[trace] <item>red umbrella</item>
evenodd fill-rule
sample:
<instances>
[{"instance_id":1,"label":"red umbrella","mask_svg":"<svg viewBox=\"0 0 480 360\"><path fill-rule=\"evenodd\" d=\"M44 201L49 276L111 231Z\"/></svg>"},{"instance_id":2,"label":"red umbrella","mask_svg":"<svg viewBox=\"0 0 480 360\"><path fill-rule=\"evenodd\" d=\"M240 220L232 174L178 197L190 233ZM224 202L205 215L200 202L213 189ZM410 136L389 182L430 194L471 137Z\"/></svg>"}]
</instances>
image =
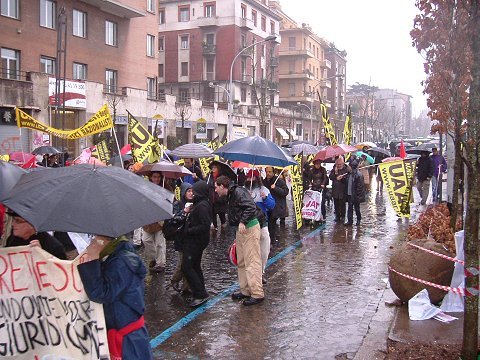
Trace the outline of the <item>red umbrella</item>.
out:
<instances>
[{"instance_id":1,"label":"red umbrella","mask_svg":"<svg viewBox=\"0 0 480 360\"><path fill-rule=\"evenodd\" d=\"M93 165L98 166L106 166L106 164L100 160L96 158L92 157L90 157L86 162L82 162L82 160L81 159L77 159L74 161L74 165L76 165L84 163Z\"/></svg>"},{"instance_id":2,"label":"red umbrella","mask_svg":"<svg viewBox=\"0 0 480 360\"><path fill-rule=\"evenodd\" d=\"M184 176L191 175L193 174L186 168L175 164L165 160L162 160L156 163L145 165L137 172L137 174L144 175L151 175L152 172L161 172L166 178L170 178L177 179Z\"/></svg>"},{"instance_id":3,"label":"red umbrella","mask_svg":"<svg viewBox=\"0 0 480 360\"><path fill-rule=\"evenodd\" d=\"M233 161L231 165L232 168L249 168L254 167L254 165L244 162L236 160L237 161Z\"/></svg>"},{"instance_id":4,"label":"red umbrella","mask_svg":"<svg viewBox=\"0 0 480 360\"><path fill-rule=\"evenodd\" d=\"M313 161L317 160L321 160L323 161L330 158L334 158L338 156L343 155L350 152L355 152L359 150L354 146L342 144L337 144L339 145L331 145L326 147L319 151L313 160Z\"/></svg>"}]
</instances>

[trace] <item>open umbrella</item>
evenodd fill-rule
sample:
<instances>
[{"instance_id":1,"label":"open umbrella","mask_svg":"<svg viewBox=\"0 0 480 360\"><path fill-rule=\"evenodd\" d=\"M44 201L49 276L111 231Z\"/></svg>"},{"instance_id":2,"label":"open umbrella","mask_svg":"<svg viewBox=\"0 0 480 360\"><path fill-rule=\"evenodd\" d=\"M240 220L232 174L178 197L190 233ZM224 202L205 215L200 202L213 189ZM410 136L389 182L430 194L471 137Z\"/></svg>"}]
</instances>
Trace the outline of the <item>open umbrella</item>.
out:
<instances>
[{"instance_id":1,"label":"open umbrella","mask_svg":"<svg viewBox=\"0 0 480 360\"><path fill-rule=\"evenodd\" d=\"M94 157L90 157L87 161L88 162L82 162L82 160L80 159L76 159L73 164L75 165L84 164L88 164L98 166L106 166L106 164L100 160Z\"/></svg>"},{"instance_id":2,"label":"open umbrella","mask_svg":"<svg viewBox=\"0 0 480 360\"><path fill-rule=\"evenodd\" d=\"M54 147L50 146L40 146L32 151L32 154L36 155L53 154L57 154L61 153L61 151Z\"/></svg>"},{"instance_id":3,"label":"open umbrella","mask_svg":"<svg viewBox=\"0 0 480 360\"><path fill-rule=\"evenodd\" d=\"M216 160L213 160L209 165L210 170L215 165L220 168L220 170L221 174L227 176L231 179L235 181L237 181L237 175L230 165L224 162ZM252 167L252 165L249 166Z\"/></svg>"},{"instance_id":4,"label":"open umbrella","mask_svg":"<svg viewBox=\"0 0 480 360\"><path fill-rule=\"evenodd\" d=\"M31 154L32 153L16 152L13 152L9 153L9 160L14 162L17 163L26 163L30 161L35 158L35 155Z\"/></svg>"},{"instance_id":5,"label":"open umbrella","mask_svg":"<svg viewBox=\"0 0 480 360\"><path fill-rule=\"evenodd\" d=\"M357 151L356 153L357 157L366 156L366 160L371 164L375 163L374 162L374 158L366 153L365 153L361 151Z\"/></svg>"},{"instance_id":6,"label":"open umbrella","mask_svg":"<svg viewBox=\"0 0 480 360\"><path fill-rule=\"evenodd\" d=\"M434 149L432 148L439 148L439 145L436 143L423 143L418 146L418 148L425 149L431 151Z\"/></svg>"},{"instance_id":7,"label":"open umbrella","mask_svg":"<svg viewBox=\"0 0 480 360\"><path fill-rule=\"evenodd\" d=\"M213 150L204 145L196 143L189 144L185 144L178 147L171 152L171 155L177 156L180 158L192 158L196 159L201 158L206 158L213 157L212 153Z\"/></svg>"},{"instance_id":8,"label":"open umbrella","mask_svg":"<svg viewBox=\"0 0 480 360\"><path fill-rule=\"evenodd\" d=\"M322 161L330 158L334 158L338 156L343 155L350 152L355 152L359 150L354 146L342 144L337 144L339 145L333 145L327 146L318 152L313 161L318 160L322 160Z\"/></svg>"},{"instance_id":9,"label":"open umbrella","mask_svg":"<svg viewBox=\"0 0 480 360\"><path fill-rule=\"evenodd\" d=\"M420 155L423 153L425 153L430 154L431 150L427 148L423 148L419 146L417 147L411 147L406 150L406 153L409 154L416 154Z\"/></svg>"},{"instance_id":10,"label":"open umbrella","mask_svg":"<svg viewBox=\"0 0 480 360\"><path fill-rule=\"evenodd\" d=\"M363 141L365 142L362 142L355 144L355 146L357 149L361 149L361 150L365 147L370 148L378 146L375 143L367 141Z\"/></svg>"},{"instance_id":11,"label":"open umbrella","mask_svg":"<svg viewBox=\"0 0 480 360\"><path fill-rule=\"evenodd\" d=\"M296 155L302 153L305 155L317 154L319 150L320 149L316 146L308 143L301 143L294 145L291 147L290 154L292 155Z\"/></svg>"},{"instance_id":12,"label":"open umbrella","mask_svg":"<svg viewBox=\"0 0 480 360\"><path fill-rule=\"evenodd\" d=\"M0 198L6 197L10 191L18 181L23 174L27 173L27 171L13 164L4 161L0 161Z\"/></svg>"},{"instance_id":13,"label":"open umbrella","mask_svg":"<svg viewBox=\"0 0 480 360\"><path fill-rule=\"evenodd\" d=\"M152 172L160 172L167 178L177 179L184 176L191 175L193 173L183 166L181 166L166 160L162 160L156 163L145 165L138 171L136 173L140 175L151 175Z\"/></svg>"},{"instance_id":14,"label":"open umbrella","mask_svg":"<svg viewBox=\"0 0 480 360\"><path fill-rule=\"evenodd\" d=\"M400 157L389 157L382 159L382 162L386 162L399 161L403 161L404 159Z\"/></svg>"},{"instance_id":15,"label":"open umbrella","mask_svg":"<svg viewBox=\"0 0 480 360\"><path fill-rule=\"evenodd\" d=\"M143 179L135 174L117 167L95 167L85 164L24 174L11 190L10 195L0 200L3 204L17 213L31 223L37 231L47 231L52 230L68 232L88 233L114 237L122 235L142 226L172 217L172 210L173 194L163 188Z\"/></svg>"},{"instance_id":16,"label":"open umbrella","mask_svg":"<svg viewBox=\"0 0 480 360\"><path fill-rule=\"evenodd\" d=\"M371 152L375 157L380 156L380 157L384 156L388 157L391 156L390 150L389 152L388 150L378 147L372 147L368 149L368 152Z\"/></svg>"},{"instance_id":17,"label":"open umbrella","mask_svg":"<svg viewBox=\"0 0 480 360\"><path fill-rule=\"evenodd\" d=\"M259 136L249 136L232 141L224 145L215 151L214 154L232 161L237 160L256 165L264 165L279 166L283 167L298 164L292 157L287 154L276 144Z\"/></svg>"},{"instance_id":18,"label":"open umbrella","mask_svg":"<svg viewBox=\"0 0 480 360\"><path fill-rule=\"evenodd\" d=\"M121 167L122 167L123 162L128 161L133 159L132 155L128 154L124 154L126 155L118 155L111 157L108 161L108 163L114 166Z\"/></svg>"}]
</instances>

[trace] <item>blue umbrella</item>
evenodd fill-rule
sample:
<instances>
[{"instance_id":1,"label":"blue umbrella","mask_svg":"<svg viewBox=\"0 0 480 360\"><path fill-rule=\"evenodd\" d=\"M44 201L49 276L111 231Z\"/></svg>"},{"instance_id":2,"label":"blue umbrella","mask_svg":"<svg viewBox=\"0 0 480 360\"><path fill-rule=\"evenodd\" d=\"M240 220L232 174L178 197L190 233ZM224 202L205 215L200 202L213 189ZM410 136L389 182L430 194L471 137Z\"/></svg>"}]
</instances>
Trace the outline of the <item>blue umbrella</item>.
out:
<instances>
[{"instance_id":1,"label":"blue umbrella","mask_svg":"<svg viewBox=\"0 0 480 360\"><path fill-rule=\"evenodd\" d=\"M364 155L366 156L366 160L371 164L375 163L374 162L374 158L371 156L361 151L357 151L356 153L357 157L360 157Z\"/></svg>"},{"instance_id":2,"label":"blue umbrella","mask_svg":"<svg viewBox=\"0 0 480 360\"><path fill-rule=\"evenodd\" d=\"M291 165L296 165L297 163L294 159L283 151L279 146L274 143L259 136L251 136L238 139L230 142L224 145L213 153L225 159L234 161L236 160L255 165L266 165L284 167Z\"/></svg>"}]
</instances>

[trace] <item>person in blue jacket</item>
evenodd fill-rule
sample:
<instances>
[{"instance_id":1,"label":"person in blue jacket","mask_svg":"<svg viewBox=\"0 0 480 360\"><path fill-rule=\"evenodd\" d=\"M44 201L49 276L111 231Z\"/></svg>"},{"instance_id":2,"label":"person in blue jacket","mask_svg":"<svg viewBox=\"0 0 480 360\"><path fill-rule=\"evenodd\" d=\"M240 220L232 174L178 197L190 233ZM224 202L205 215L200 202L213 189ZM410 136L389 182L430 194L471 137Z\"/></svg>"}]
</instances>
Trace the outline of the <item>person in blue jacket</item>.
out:
<instances>
[{"instance_id":1,"label":"person in blue jacket","mask_svg":"<svg viewBox=\"0 0 480 360\"><path fill-rule=\"evenodd\" d=\"M146 273L146 269L141 259L136 253L132 245L125 235L115 239L102 236L96 236L87 249L84 263L77 266L86 293L91 301L103 304L107 330L108 330L108 342L111 359L153 359L147 330L144 323L144 280Z\"/></svg>"}]
</instances>

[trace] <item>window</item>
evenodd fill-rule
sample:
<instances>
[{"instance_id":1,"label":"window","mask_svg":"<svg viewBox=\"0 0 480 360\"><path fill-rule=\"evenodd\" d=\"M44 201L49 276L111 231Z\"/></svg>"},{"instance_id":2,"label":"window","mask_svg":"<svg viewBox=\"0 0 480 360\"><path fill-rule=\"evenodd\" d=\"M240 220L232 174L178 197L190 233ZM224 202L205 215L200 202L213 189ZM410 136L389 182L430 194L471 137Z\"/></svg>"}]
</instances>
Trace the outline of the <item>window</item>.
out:
<instances>
[{"instance_id":1,"label":"window","mask_svg":"<svg viewBox=\"0 0 480 360\"><path fill-rule=\"evenodd\" d=\"M190 99L189 89L187 88L180 88L179 91L179 101L183 103L188 102Z\"/></svg>"},{"instance_id":2,"label":"window","mask_svg":"<svg viewBox=\"0 0 480 360\"><path fill-rule=\"evenodd\" d=\"M206 80L210 81L215 80L214 59L210 58L209 58L207 59L206 60Z\"/></svg>"},{"instance_id":3,"label":"window","mask_svg":"<svg viewBox=\"0 0 480 360\"><path fill-rule=\"evenodd\" d=\"M156 93L155 78L147 78L147 98L150 99L156 99Z\"/></svg>"},{"instance_id":4,"label":"window","mask_svg":"<svg viewBox=\"0 0 480 360\"><path fill-rule=\"evenodd\" d=\"M110 93L115 93L117 90L118 72L115 70L106 69L106 83L105 92Z\"/></svg>"},{"instance_id":5,"label":"window","mask_svg":"<svg viewBox=\"0 0 480 360\"><path fill-rule=\"evenodd\" d=\"M183 7L179 7L178 20L180 22L188 22L190 19L190 7L188 6L181 6Z\"/></svg>"},{"instance_id":6,"label":"window","mask_svg":"<svg viewBox=\"0 0 480 360\"><path fill-rule=\"evenodd\" d=\"M264 31L266 31L266 17L262 15L261 20L261 29Z\"/></svg>"},{"instance_id":7,"label":"window","mask_svg":"<svg viewBox=\"0 0 480 360\"><path fill-rule=\"evenodd\" d=\"M117 46L117 24L113 22L106 20L105 23L105 44L113 46Z\"/></svg>"},{"instance_id":8,"label":"window","mask_svg":"<svg viewBox=\"0 0 480 360\"><path fill-rule=\"evenodd\" d=\"M256 11L252 9L252 20L255 27L257 26L257 13Z\"/></svg>"},{"instance_id":9,"label":"window","mask_svg":"<svg viewBox=\"0 0 480 360\"><path fill-rule=\"evenodd\" d=\"M163 8L159 9L159 24L165 24L165 10L166 9Z\"/></svg>"},{"instance_id":10,"label":"window","mask_svg":"<svg viewBox=\"0 0 480 360\"><path fill-rule=\"evenodd\" d=\"M247 9L246 5L242 4L241 5L241 18L246 19L247 17Z\"/></svg>"},{"instance_id":11,"label":"window","mask_svg":"<svg viewBox=\"0 0 480 360\"><path fill-rule=\"evenodd\" d=\"M40 59L40 72L46 73L51 75L55 74L55 59L53 58L46 57L42 56Z\"/></svg>"},{"instance_id":12,"label":"window","mask_svg":"<svg viewBox=\"0 0 480 360\"><path fill-rule=\"evenodd\" d=\"M40 26L55 29L56 20L56 2L55 2L51 0L40 0Z\"/></svg>"},{"instance_id":13,"label":"window","mask_svg":"<svg viewBox=\"0 0 480 360\"><path fill-rule=\"evenodd\" d=\"M152 12L152 14L155 10L154 5L154 0L147 0L147 10L148 12Z\"/></svg>"},{"instance_id":14,"label":"window","mask_svg":"<svg viewBox=\"0 0 480 360\"><path fill-rule=\"evenodd\" d=\"M295 71L295 60L289 60L289 73L294 73Z\"/></svg>"},{"instance_id":15,"label":"window","mask_svg":"<svg viewBox=\"0 0 480 360\"><path fill-rule=\"evenodd\" d=\"M302 134L302 124L300 123L298 124L296 124L295 134L298 136L301 136Z\"/></svg>"},{"instance_id":16,"label":"window","mask_svg":"<svg viewBox=\"0 0 480 360\"><path fill-rule=\"evenodd\" d=\"M188 49L189 47L189 36L187 35L183 35L179 38L181 39L180 44L181 42L181 49Z\"/></svg>"},{"instance_id":17,"label":"window","mask_svg":"<svg viewBox=\"0 0 480 360\"><path fill-rule=\"evenodd\" d=\"M155 36L147 34L147 50L146 55L150 57L154 57L155 56L154 52L155 46Z\"/></svg>"},{"instance_id":18,"label":"window","mask_svg":"<svg viewBox=\"0 0 480 360\"><path fill-rule=\"evenodd\" d=\"M160 51L164 51L164 40L166 39L162 36L163 37L159 37L158 42L158 50Z\"/></svg>"},{"instance_id":19,"label":"window","mask_svg":"<svg viewBox=\"0 0 480 360\"><path fill-rule=\"evenodd\" d=\"M17 50L9 49L5 48L1 48L1 77L9 79L19 79L20 61L20 52Z\"/></svg>"},{"instance_id":20,"label":"window","mask_svg":"<svg viewBox=\"0 0 480 360\"><path fill-rule=\"evenodd\" d=\"M288 38L289 50L295 50L296 48L296 38L294 37L290 37Z\"/></svg>"},{"instance_id":21,"label":"window","mask_svg":"<svg viewBox=\"0 0 480 360\"><path fill-rule=\"evenodd\" d=\"M181 62L181 76L188 76L188 62Z\"/></svg>"},{"instance_id":22,"label":"window","mask_svg":"<svg viewBox=\"0 0 480 360\"><path fill-rule=\"evenodd\" d=\"M159 78L163 78L164 76L164 64L159 64L158 67L158 74Z\"/></svg>"},{"instance_id":23,"label":"window","mask_svg":"<svg viewBox=\"0 0 480 360\"><path fill-rule=\"evenodd\" d=\"M241 37L241 45L243 48L247 46L247 39L246 34L243 34L242 32Z\"/></svg>"},{"instance_id":24,"label":"window","mask_svg":"<svg viewBox=\"0 0 480 360\"><path fill-rule=\"evenodd\" d=\"M208 33L210 34L206 34L206 41L207 45L215 45L215 34L213 33Z\"/></svg>"},{"instance_id":25,"label":"window","mask_svg":"<svg viewBox=\"0 0 480 360\"><path fill-rule=\"evenodd\" d=\"M242 102L246 102L247 98L247 93L246 88L241 88L241 100Z\"/></svg>"},{"instance_id":26,"label":"window","mask_svg":"<svg viewBox=\"0 0 480 360\"><path fill-rule=\"evenodd\" d=\"M291 96L295 96L296 94L295 83L289 83L288 86L288 91L289 89L288 95Z\"/></svg>"},{"instance_id":27,"label":"window","mask_svg":"<svg viewBox=\"0 0 480 360\"><path fill-rule=\"evenodd\" d=\"M117 46L117 24L113 22L106 20L105 25L105 44L113 46Z\"/></svg>"},{"instance_id":28,"label":"window","mask_svg":"<svg viewBox=\"0 0 480 360\"><path fill-rule=\"evenodd\" d=\"M204 16L207 17L214 17L216 16L215 11L215 2L211 3L204 3Z\"/></svg>"},{"instance_id":29,"label":"window","mask_svg":"<svg viewBox=\"0 0 480 360\"><path fill-rule=\"evenodd\" d=\"M270 21L270 33L272 34L276 34L275 29L275 23L274 21Z\"/></svg>"},{"instance_id":30,"label":"window","mask_svg":"<svg viewBox=\"0 0 480 360\"><path fill-rule=\"evenodd\" d=\"M86 38L87 34L87 15L85 12L73 9L73 34L74 36L78 36L84 38Z\"/></svg>"},{"instance_id":31,"label":"window","mask_svg":"<svg viewBox=\"0 0 480 360\"><path fill-rule=\"evenodd\" d=\"M87 66L86 64L76 63L74 61L73 66L73 79L78 80L87 80Z\"/></svg>"},{"instance_id":32,"label":"window","mask_svg":"<svg viewBox=\"0 0 480 360\"><path fill-rule=\"evenodd\" d=\"M19 17L19 0L0 0L1 2L1 15L10 17L18 19Z\"/></svg>"}]
</instances>

